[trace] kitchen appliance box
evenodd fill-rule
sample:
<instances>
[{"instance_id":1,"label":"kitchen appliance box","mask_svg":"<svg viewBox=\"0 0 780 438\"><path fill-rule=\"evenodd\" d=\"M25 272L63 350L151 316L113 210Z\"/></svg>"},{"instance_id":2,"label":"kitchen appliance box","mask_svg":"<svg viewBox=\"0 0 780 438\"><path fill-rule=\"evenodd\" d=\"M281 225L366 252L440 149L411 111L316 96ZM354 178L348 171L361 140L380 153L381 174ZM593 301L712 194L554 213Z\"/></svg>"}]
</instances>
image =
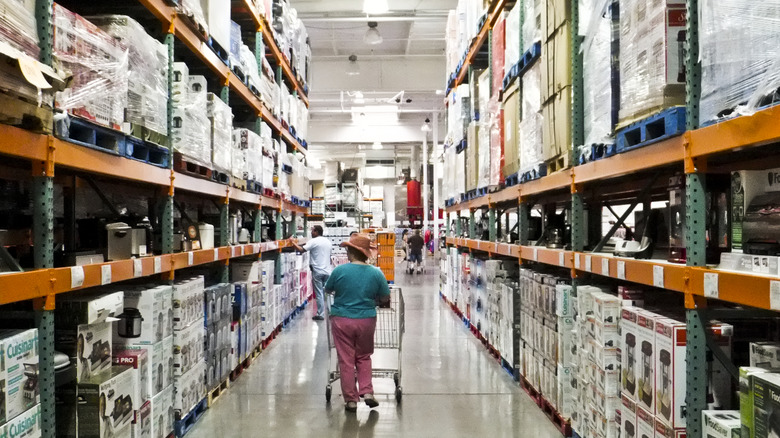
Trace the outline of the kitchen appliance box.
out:
<instances>
[{"instance_id":1,"label":"kitchen appliance box","mask_svg":"<svg viewBox=\"0 0 780 438\"><path fill-rule=\"evenodd\" d=\"M637 320L635 337L636 337L635 369L637 374L637 382L636 397L637 405L651 414L655 412L656 403L655 388L656 359L655 338L655 320L661 316L641 308L637 313Z\"/></svg>"},{"instance_id":2,"label":"kitchen appliance box","mask_svg":"<svg viewBox=\"0 0 780 438\"><path fill-rule=\"evenodd\" d=\"M169 284L144 288L134 289L125 289L124 300L124 309L133 308L139 311L142 318L140 337L126 338L119 335L117 326L114 329L114 339L117 344L127 345L134 344L155 344L172 335L173 331L172 327L174 311L172 305L173 288Z\"/></svg>"},{"instance_id":3,"label":"kitchen appliance box","mask_svg":"<svg viewBox=\"0 0 780 438\"><path fill-rule=\"evenodd\" d=\"M55 313L55 324L58 328L63 327L74 327L81 324L91 324L105 321L109 317L117 317L123 313L124 305L124 292L119 291L111 293L67 294L65 294L57 299L57 307Z\"/></svg>"},{"instance_id":4,"label":"kitchen appliance box","mask_svg":"<svg viewBox=\"0 0 780 438\"><path fill-rule=\"evenodd\" d=\"M641 407L637 403L636 414L636 421L637 431L636 436L637 438L650 437L655 437L655 419L653 415L646 410Z\"/></svg>"},{"instance_id":5,"label":"kitchen appliance box","mask_svg":"<svg viewBox=\"0 0 780 438\"><path fill-rule=\"evenodd\" d=\"M685 428L686 424L685 410L686 382L686 324L669 318L658 318L655 325L656 331L655 353L656 367L656 419L673 428ZM731 387L731 376L718 360L713 360L708 378L715 408L726 409L730 407ZM733 328L730 324L714 323L709 329L713 339L727 357L731 358Z\"/></svg>"},{"instance_id":6,"label":"kitchen appliance box","mask_svg":"<svg viewBox=\"0 0 780 438\"><path fill-rule=\"evenodd\" d=\"M149 359L148 375L147 382L148 387L147 390L152 398L165 388L173 384L173 337L171 336L160 342L153 345L125 345L117 346L118 349L125 350L145 350Z\"/></svg>"},{"instance_id":7,"label":"kitchen appliance box","mask_svg":"<svg viewBox=\"0 0 780 438\"><path fill-rule=\"evenodd\" d=\"M58 430L61 426L66 431L77 431L78 438L101 438L107 436L110 430L115 436L119 436L121 431L126 431L129 437L129 427L134 417L134 408L136 401L132 399L134 391L134 384L133 373L129 367L116 366L102 372L86 381L79 383L75 388L79 402L72 405L66 402L58 406L58 410L69 411L57 416ZM63 424L62 420L72 422Z\"/></svg>"},{"instance_id":8,"label":"kitchen appliance box","mask_svg":"<svg viewBox=\"0 0 780 438\"><path fill-rule=\"evenodd\" d=\"M201 362L192 367L185 375L174 377L174 398L173 405L177 420L182 418L205 397L206 391L204 379L206 364L202 359Z\"/></svg>"},{"instance_id":9,"label":"kitchen appliance box","mask_svg":"<svg viewBox=\"0 0 780 438\"><path fill-rule=\"evenodd\" d=\"M175 419L174 416L174 386L171 384L152 398L151 403L151 438L166 438L173 432Z\"/></svg>"},{"instance_id":10,"label":"kitchen appliance box","mask_svg":"<svg viewBox=\"0 0 780 438\"><path fill-rule=\"evenodd\" d=\"M29 330L0 330L0 424L22 414L40 402L39 388L37 376L39 360L38 351L38 329Z\"/></svg>"},{"instance_id":11,"label":"kitchen appliance box","mask_svg":"<svg viewBox=\"0 0 780 438\"><path fill-rule=\"evenodd\" d=\"M621 429L627 438L633 438L636 436L637 426L636 407L636 403L625 394L621 394L620 419L621 417Z\"/></svg>"},{"instance_id":12,"label":"kitchen appliance box","mask_svg":"<svg viewBox=\"0 0 780 438\"><path fill-rule=\"evenodd\" d=\"M186 373L197 364L204 361L204 344L205 330L203 318L202 318L182 330L178 330L174 331L173 342L173 372L174 376L180 376Z\"/></svg>"},{"instance_id":13,"label":"kitchen appliance box","mask_svg":"<svg viewBox=\"0 0 780 438\"><path fill-rule=\"evenodd\" d=\"M204 314L204 293L205 285L203 276L198 276L175 284L173 288L172 306L173 308L173 330L180 330L203 318Z\"/></svg>"},{"instance_id":14,"label":"kitchen appliance box","mask_svg":"<svg viewBox=\"0 0 780 438\"><path fill-rule=\"evenodd\" d=\"M703 436L707 438L740 438L741 428L740 415L740 411L723 411L719 410L715 411L702 411L702 418Z\"/></svg>"},{"instance_id":15,"label":"kitchen appliance box","mask_svg":"<svg viewBox=\"0 0 780 438\"><path fill-rule=\"evenodd\" d=\"M4 424L0 426L0 438L40 438L42 435L42 423L40 405L38 404Z\"/></svg>"},{"instance_id":16,"label":"kitchen appliance box","mask_svg":"<svg viewBox=\"0 0 780 438\"><path fill-rule=\"evenodd\" d=\"M136 410L135 418L131 426L131 438L146 438L151 437L152 425L152 417L151 400L144 403L141 407Z\"/></svg>"},{"instance_id":17,"label":"kitchen appliance box","mask_svg":"<svg viewBox=\"0 0 780 438\"><path fill-rule=\"evenodd\" d=\"M753 375L752 387L753 391L754 419L754 438L769 438L777 436L780 432L777 428L775 419L780 409L780 374L768 373Z\"/></svg>"},{"instance_id":18,"label":"kitchen appliance box","mask_svg":"<svg viewBox=\"0 0 780 438\"><path fill-rule=\"evenodd\" d=\"M134 375L134 386L137 390L134 395L133 399L138 401L138 405L145 403L151 398L151 367L149 353L147 350L120 350L115 348L113 352L113 365L126 366L131 368Z\"/></svg>"},{"instance_id":19,"label":"kitchen appliance box","mask_svg":"<svg viewBox=\"0 0 780 438\"><path fill-rule=\"evenodd\" d=\"M112 327L116 322L102 322L93 324L82 324L72 329L58 328L55 332L55 343L60 351L68 355L76 368L77 382L88 379L110 368L112 360Z\"/></svg>"},{"instance_id":20,"label":"kitchen appliance box","mask_svg":"<svg viewBox=\"0 0 780 438\"><path fill-rule=\"evenodd\" d=\"M753 380L756 375L766 373L773 373L780 372L780 369L771 370L757 367L740 367L739 372L739 399L741 426L741 432L739 436L749 438L754 437L754 411Z\"/></svg>"},{"instance_id":21,"label":"kitchen appliance box","mask_svg":"<svg viewBox=\"0 0 780 438\"><path fill-rule=\"evenodd\" d=\"M751 342L749 346L749 361L751 367L757 367L767 369L773 369L780 368L780 343L772 342Z\"/></svg>"}]
</instances>

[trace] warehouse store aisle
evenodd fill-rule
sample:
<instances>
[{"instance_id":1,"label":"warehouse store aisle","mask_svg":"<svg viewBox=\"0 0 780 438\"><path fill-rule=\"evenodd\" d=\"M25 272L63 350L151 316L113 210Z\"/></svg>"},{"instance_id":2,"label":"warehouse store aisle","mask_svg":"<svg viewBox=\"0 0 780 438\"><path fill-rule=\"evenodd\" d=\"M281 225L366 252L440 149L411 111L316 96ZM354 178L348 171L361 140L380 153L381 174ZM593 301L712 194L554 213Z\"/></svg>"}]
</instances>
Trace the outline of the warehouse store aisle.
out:
<instances>
[{"instance_id":1,"label":"warehouse store aisle","mask_svg":"<svg viewBox=\"0 0 780 438\"><path fill-rule=\"evenodd\" d=\"M397 272L396 280L403 288L406 305L406 332L403 341L403 402L398 406L392 396L393 384L391 380L375 379L375 389L381 405L372 412L361 402L356 415L345 413L338 382L334 383L334 393L331 405L325 404L325 389L327 381L328 351L325 324L310 320L312 309L308 309L283 332L188 434L190 438L275 436L358 437L378 436L439 437L481 436L502 437L518 436L544 438L561 436L539 409L490 356L438 296L438 271L431 262L426 275L413 277Z\"/></svg>"}]
</instances>

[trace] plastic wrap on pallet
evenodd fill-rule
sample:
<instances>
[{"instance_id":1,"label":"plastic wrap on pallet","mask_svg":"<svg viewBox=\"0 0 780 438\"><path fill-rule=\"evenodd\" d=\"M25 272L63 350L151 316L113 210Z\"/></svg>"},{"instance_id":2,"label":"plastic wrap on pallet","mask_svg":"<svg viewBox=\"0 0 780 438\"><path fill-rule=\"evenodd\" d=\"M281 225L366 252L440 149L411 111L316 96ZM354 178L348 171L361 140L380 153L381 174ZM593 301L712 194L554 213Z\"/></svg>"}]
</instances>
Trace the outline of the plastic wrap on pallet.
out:
<instances>
[{"instance_id":1,"label":"plastic wrap on pallet","mask_svg":"<svg viewBox=\"0 0 780 438\"><path fill-rule=\"evenodd\" d=\"M445 31L445 45L446 67L447 74L454 73L458 64L460 55L458 52L457 47L458 41L457 37L458 31L458 16L456 10L449 10Z\"/></svg>"},{"instance_id":2,"label":"plastic wrap on pallet","mask_svg":"<svg viewBox=\"0 0 780 438\"><path fill-rule=\"evenodd\" d=\"M456 193L454 185L456 172L452 171L444 172L443 185L442 191L446 200L456 197ZM456 163L455 158L455 148L452 146L448 146L444 149L445 169L455 169Z\"/></svg>"},{"instance_id":3,"label":"plastic wrap on pallet","mask_svg":"<svg viewBox=\"0 0 780 438\"><path fill-rule=\"evenodd\" d=\"M543 7L542 9L542 0L527 0L522 2L525 9L524 12L524 20L522 25L523 41L523 53L531 47L536 42L541 40L541 24Z\"/></svg>"},{"instance_id":4,"label":"plastic wrap on pallet","mask_svg":"<svg viewBox=\"0 0 780 438\"><path fill-rule=\"evenodd\" d=\"M187 102L185 110L187 119L186 134L186 140L185 144L180 144L180 152L202 164L211 167L211 140L210 142L211 130L207 110L207 82L205 76L195 75L189 75L189 89L187 97Z\"/></svg>"},{"instance_id":5,"label":"plastic wrap on pallet","mask_svg":"<svg viewBox=\"0 0 780 438\"><path fill-rule=\"evenodd\" d=\"M480 128L478 131L479 138L477 152L476 151L478 168L477 175L476 188L486 188L489 184L490 177L491 145L491 132L493 120L493 114L488 112L481 115ZM467 163L468 167L472 163Z\"/></svg>"},{"instance_id":6,"label":"plastic wrap on pallet","mask_svg":"<svg viewBox=\"0 0 780 438\"><path fill-rule=\"evenodd\" d=\"M520 138L519 144L520 148L520 153L521 171L527 170L543 161L542 138L542 128L543 118L541 114L541 62L537 62L522 76L522 108L521 106L522 119L519 124Z\"/></svg>"},{"instance_id":7,"label":"plastic wrap on pallet","mask_svg":"<svg viewBox=\"0 0 780 438\"><path fill-rule=\"evenodd\" d=\"M291 196L290 187L290 181L289 174L282 169L287 168L293 167L289 157L287 153L282 153L278 155L278 160L279 169L277 173L278 175L278 188L280 193L285 196L289 197Z\"/></svg>"},{"instance_id":8,"label":"plastic wrap on pallet","mask_svg":"<svg viewBox=\"0 0 780 438\"><path fill-rule=\"evenodd\" d=\"M613 133L612 78L612 35L613 25L610 8L614 0L580 0L580 11L592 11L588 14L582 14L579 29L584 34L583 51L584 126L585 145L602 143L609 140Z\"/></svg>"},{"instance_id":9,"label":"plastic wrap on pallet","mask_svg":"<svg viewBox=\"0 0 780 438\"><path fill-rule=\"evenodd\" d=\"M729 116L731 111L736 108L736 114L752 114L757 108L780 101L778 90L780 86L780 0L751 1L745 0L705 0L699 5L700 15L700 44L702 79L702 95L700 105L700 118L701 122L714 120L721 116Z\"/></svg>"},{"instance_id":10,"label":"plastic wrap on pallet","mask_svg":"<svg viewBox=\"0 0 780 438\"><path fill-rule=\"evenodd\" d=\"M18 97L27 102L49 110L54 106L54 99L55 89L39 89L28 81L21 73L16 65L12 64L0 70L0 92L11 96ZM24 54L24 53L4 42L0 40L0 52L9 59L26 58L46 74L48 81L48 76L57 77L55 71ZM17 122L6 119L2 122L13 124Z\"/></svg>"},{"instance_id":11,"label":"plastic wrap on pallet","mask_svg":"<svg viewBox=\"0 0 780 438\"><path fill-rule=\"evenodd\" d=\"M469 87L468 84L461 84L451 94L449 104L447 108L448 114L448 137L452 144L459 144L465 137L467 128L470 121Z\"/></svg>"},{"instance_id":12,"label":"plastic wrap on pallet","mask_svg":"<svg viewBox=\"0 0 780 438\"><path fill-rule=\"evenodd\" d=\"M255 54L249 47L242 43L240 50L240 61L243 68L243 72L247 75L249 82L255 86L259 86L260 82L259 68L257 64L257 58Z\"/></svg>"},{"instance_id":13,"label":"plastic wrap on pallet","mask_svg":"<svg viewBox=\"0 0 780 438\"><path fill-rule=\"evenodd\" d=\"M663 2L648 2L644 0L622 0L620 4L620 78L621 101L619 115L620 123L625 124L665 108L685 102L684 90L685 86L685 65L683 56L686 33L686 9L684 0L670 0Z\"/></svg>"},{"instance_id":14,"label":"plastic wrap on pallet","mask_svg":"<svg viewBox=\"0 0 780 438\"><path fill-rule=\"evenodd\" d=\"M232 164L232 136L233 132L232 121L233 116L230 106L222 101L219 97L212 93L208 93L207 113L210 123L210 133L211 155L214 168L226 173L230 172Z\"/></svg>"},{"instance_id":15,"label":"plastic wrap on pallet","mask_svg":"<svg viewBox=\"0 0 780 438\"><path fill-rule=\"evenodd\" d=\"M521 29L520 17L523 2L517 2L506 17L505 32L504 75L507 75L512 67L519 62L522 52L520 45Z\"/></svg>"},{"instance_id":16,"label":"plastic wrap on pallet","mask_svg":"<svg viewBox=\"0 0 780 438\"><path fill-rule=\"evenodd\" d=\"M230 37L230 45L228 49L229 53L229 60L232 65L241 64L241 47L244 45L242 39L241 30L241 26L237 23L231 20Z\"/></svg>"},{"instance_id":17,"label":"plastic wrap on pallet","mask_svg":"<svg viewBox=\"0 0 780 438\"><path fill-rule=\"evenodd\" d=\"M490 147L487 184L481 187L496 187L502 182L502 167L504 159L503 116L503 111L500 106L497 96L491 101L490 136Z\"/></svg>"},{"instance_id":18,"label":"plastic wrap on pallet","mask_svg":"<svg viewBox=\"0 0 780 438\"><path fill-rule=\"evenodd\" d=\"M251 181L260 182L260 173L263 169L262 138L251 130L242 128L232 130L232 151L233 155L232 160L231 172L235 178L251 180Z\"/></svg>"},{"instance_id":19,"label":"plastic wrap on pallet","mask_svg":"<svg viewBox=\"0 0 780 438\"><path fill-rule=\"evenodd\" d=\"M505 50L506 22L505 18L506 14L502 13L493 28L492 35L492 95L497 96L503 87L504 72L504 68L505 58L504 60Z\"/></svg>"},{"instance_id":20,"label":"plastic wrap on pallet","mask_svg":"<svg viewBox=\"0 0 780 438\"><path fill-rule=\"evenodd\" d=\"M72 114L115 129L121 128L127 103L128 75L128 52L123 44L84 18L55 3L53 9L54 39L53 49L55 67L71 73L73 78L69 88L56 94L56 106Z\"/></svg>"},{"instance_id":21,"label":"plastic wrap on pallet","mask_svg":"<svg viewBox=\"0 0 780 438\"><path fill-rule=\"evenodd\" d=\"M208 35L209 31L203 10L200 0L180 0L178 3L178 8L181 14L188 17L204 30Z\"/></svg>"},{"instance_id":22,"label":"plastic wrap on pallet","mask_svg":"<svg viewBox=\"0 0 780 438\"><path fill-rule=\"evenodd\" d=\"M127 16L119 15L88 17L93 23L115 38L128 48L128 70L129 68L126 122L141 126L162 135L167 135L168 63L168 50L166 46L150 36L138 22Z\"/></svg>"},{"instance_id":23,"label":"plastic wrap on pallet","mask_svg":"<svg viewBox=\"0 0 780 438\"><path fill-rule=\"evenodd\" d=\"M465 152L458 153L456 152L455 164L454 181L453 185L457 194L461 194L466 192L466 182L465 178L466 172L466 156Z\"/></svg>"},{"instance_id":24,"label":"plastic wrap on pallet","mask_svg":"<svg viewBox=\"0 0 780 438\"><path fill-rule=\"evenodd\" d=\"M33 58L38 60L40 52L35 9L36 0L0 0L0 41L5 42Z\"/></svg>"}]
</instances>

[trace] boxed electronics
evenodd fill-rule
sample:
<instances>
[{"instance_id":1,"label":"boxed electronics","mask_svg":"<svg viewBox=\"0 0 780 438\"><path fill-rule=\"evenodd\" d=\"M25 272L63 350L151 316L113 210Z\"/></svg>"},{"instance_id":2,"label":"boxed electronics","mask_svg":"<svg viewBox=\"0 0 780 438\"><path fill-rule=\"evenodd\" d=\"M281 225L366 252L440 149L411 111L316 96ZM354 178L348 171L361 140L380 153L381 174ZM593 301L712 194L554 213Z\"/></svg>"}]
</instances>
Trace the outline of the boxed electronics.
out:
<instances>
[{"instance_id":1,"label":"boxed electronics","mask_svg":"<svg viewBox=\"0 0 780 438\"><path fill-rule=\"evenodd\" d=\"M40 399L38 381L39 358L38 353L38 332L35 328L28 330L0 330L0 424L16 417L39 403Z\"/></svg>"},{"instance_id":2,"label":"boxed electronics","mask_svg":"<svg viewBox=\"0 0 780 438\"><path fill-rule=\"evenodd\" d=\"M686 324L672 319L664 318L657 318L655 322L656 334L655 342L656 396L656 418L672 428L684 428L686 424L686 405L685 401L686 391ZM712 395L713 399L710 405L715 408L726 408L730 407L731 387L731 376L718 360L714 359L708 370L709 391ZM733 333L733 327L726 324L714 323L709 330L713 339L727 357L731 358L731 340Z\"/></svg>"},{"instance_id":3,"label":"boxed electronics","mask_svg":"<svg viewBox=\"0 0 780 438\"><path fill-rule=\"evenodd\" d=\"M174 412L174 386L171 384L151 399L151 438L166 438L173 432L175 419Z\"/></svg>"},{"instance_id":4,"label":"boxed electronics","mask_svg":"<svg viewBox=\"0 0 780 438\"><path fill-rule=\"evenodd\" d=\"M754 376L759 374L779 372L780 370L772 370L754 367L740 367L739 372L739 399L741 426L741 437L754 437L754 405L753 382Z\"/></svg>"},{"instance_id":5,"label":"boxed electronics","mask_svg":"<svg viewBox=\"0 0 780 438\"><path fill-rule=\"evenodd\" d=\"M173 288L169 285L154 286L124 289L124 313L127 317L127 323L133 322L135 329L121 331L121 323L114 327L114 340L119 344L127 345L132 344L155 344L172 335L172 328L174 311L172 307L172 300ZM140 318L140 327L137 326Z\"/></svg>"},{"instance_id":6,"label":"boxed electronics","mask_svg":"<svg viewBox=\"0 0 780 438\"><path fill-rule=\"evenodd\" d=\"M9 420L6 424L0 425L0 437L5 438L40 438L42 435L42 422L40 405L38 404L23 413Z\"/></svg>"},{"instance_id":7,"label":"boxed electronics","mask_svg":"<svg viewBox=\"0 0 780 438\"><path fill-rule=\"evenodd\" d=\"M151 408L152 404L150 399L144 403L141 407L136 410L135 418L131 426L131 438L144 438L151 437L152 427L152 415L151 417L152 410Z\"/></svg>"},{"instance_id":8,"label":"boxed electronics","mask_svg":"<svg viewBox=\"0 0 780 438\"><path fill-rule=\"evenodd\" d=\"M203 318L204 314L204 283L205 281L203 276L198 276L193 278L176 283L173 288L173 296L172 300L173 314L173 330L180 330Z\"/></svg>"},{"instance_id":9,"label":"boxed electronics","mask_svg":"<svg viewBox=\"0 0 780 438\"><path fill-rule=\"evenodd\" d=\"M770 373L758 374L753 376L754 429L754 438L771 438L780 435L780 427L775 419L780 408L780 374Z\"/></svg>"},{"instance_id":10,"label":"boxed electronics","mask_svg":"<svg viewBox=\"0 0 780 438\"><path fill-rule=\"evenodd\" d=\"M152 395L151 388L152 390L151 359L147 350L135 350L119 349L115 348L113 352L113 365L126 366L131 368L133 372L135 381L134 386L138 390L134 398L140 404L144 403L150 399Z\"/></svg>"},{"instance_id":11,"label":"boxed electronics","mask_svg":"<svg viewBox=\"0 0 780 438\"><path fill-rule=\"evenodd\" d=\"M702 420L703 436L707 438L729 438L740 437L741 430L740 411L707 410L702 412Z\"/></svg>"},{"instance_id":12,"label":"boxed electronics","mask_svg":"<svg viewBox=\"0 0 780 438\"><path fill-rule=\"evenodd\" d=\"M625 435L626 438L632 438L636 437L637 426L636 407L636 403L625 394L621 394L620 419L621 417L621 429Z\"/></svg>"},{"instance_id":13,"label":"boxed electronics","mask_svg":"<svg viewBox=\"0 0 780 438\"><path fill-rule=\"evenodd\" d=\"M775 203L780 186L780 169L775 168L762 171L745 171L731 172L731 244L733 253L742 253L772 256L777 254L777 244L780 239L777 224L777 214L771 209L762 208ZM763 269L742 265L732 261L732 266L726 268L761 273Z\"/></svg>"},{"instance_id":14,"label":"boxed electronics","mask_svg":"<svg viewBox=\"0 0 780 438\"><path fill-rule=\"evenodd\" d=\"M234 282L256 282L260 281L262 267L259 261L249 262L238 261L240 262L231 263L230 267L231 271L231 280Z\"/></svg>"},{"instance_id":15,"label":"boxed electronics","mask_svg":"<svg viewBox=\"0 0 780 438\"><path fill-rule=\"evenodd\" d=\"M636 413L636 422L637 430L636 437L640 438L647 437L655 437L655 419L653 415L643 408L637 404Z\"/></svg>"},{"instance_id":16,"label":"boxed electronics","mask_svg":"<svg viewBox=\"0 0 780 438\"><path fill-rule=\"evenodd\" d=\"M180 376L186 373L196 365L204 361L204 353L203 355L205 328L204 330L203 318L193 323L188 327L181 330L174 331L173 342L173 372L175 376Z\"/></svg>"},{"instance_id":17,"label":"boxed electronics","mask_svg":"<svg viewBox=\"0 0 780 438\"><path fill-rule=\"evenodd\" d=\"M55 325L58 327L73 327L82 324L90 324L106 321L108 317L118 317L123 313L124 303L124 293L120 291L111 293L100 292L71 294L66 294L58 298L55 316Z\"/></svg>"},{"instance_id":18,"label":"boxed electronics","mask_svg":"<svg viewBox=\"0 0 780 438\"><path fill-rule=\"evenodd\" d=\"M77 389L79 402L77 409L77 418L78 437L83 438L101 438L109 435L109 430L116 434L129 427L134 417L134 406L137 401L132 399L135 392L133 373L129 367L116 366L102 372L86 381L79 383Z\"/></svg>"},{"instance_id":19,"label":"boxed electronics","mask_svg":"<svg viewBox=\"0 0 780 438\"><path fill-rule=\"evenodd\" d=\"M655 420L655 438L686 438L686 429L682 429L678 428L676 429L669 426L660 421L657 417Z\"/></svg>"},{"instance_id":20,"label":"boxed electronics","mask_svg":"<svg viewBox=\"0 0 780 438\"><path fill-rule=\"evenodd\" d=\"M110 368L112 363L112 328L115 323L111 322L103 322L92 324L82 324L78 326L73 337L73 331L63 329L56 332L56 346L71 357L71 361L76 363L77 383L86 380Z\"/></svg>"},{"instance_id":21,"label":"boxed electronics","mask_svg":"<svg viewBox=\"0 0 780 438\"><path fill-rule=\"evenodd\" d=\"M570 367L575 365L577 361L576 350L576 343L573 332L575 322L573 317L562 317L558 319L558 329L557 333L558 345L558 363L566 367Z\"/></svg>"},{"instance_id":22,"label":"boxed electronics","mask_svg":"<svg viewBox=\"0 0 780 438\"><path fill-rule=\"evenodd\" d=\"M749 359L751 367L757 367L767 369L773 369L780 368L780 343L774 342L751 342L749 346Z\"/></svg>"},{"instance_id":23,"label":"boxed electronics","mask_svg":"<svg viewBox=\"0 0 780 438\"><path fill-rule=\"evenodd\" d=\"M183 375L174 378L174 398L173 405L176 416L176 418L181 419L199 402L203 399L206 393L206 389L204 384L205 362L200 362Z\"/></svg>"},{"instance_id":24,"label":"boxed electronics","mask_svg":"<svg viewBox=\"0 0 780 438\"><path fill-rule=\"evenodd\" d=\"M128 345L116 346L120 349L129 350L145 350L149 359L149 368L148 372L150 377L147 381L148 389L149 394L153 397L165 388L172 384L173 370L173 337L171 336L158 343L151 345Z\"/></svg>"},{"instance_id":25,"label":"boxed electronics","mask_svg":"<svg viewBox=\"0 0 780 438\"><path fill-rule=\"evenodd\" d=\"M649 412L655 412L656 401L655 392L656 355L655 342L655 320L659 315L640 309L637 313L636 350L637 348L637 388L636 399L638 407L646 410Z\"/></svg>"},{"instance_id":26,"label":"boxed electronics","mask_svg":"<svg viewBox=\"0 0 780 438\"><path fill-rule=\"evenodd\" d=\"M238 321L247 313L247 304L248 296L247 298L248 285L244 282L238 282L233 284L232 302L233 312L233 321Z\"/></svg>"},{"instance_id":27,"label":"boxed electronics","mask_svg":"<svg viewBox=\"0 0 780 438\"><path fill-rule=\"evenodd\" d=\"M641 309L635 307L625 306L621 310L622 315L620 326L622 335L621 356L621 391L630 401L637 402L637 384L641 367L637 362L641 357L637 347L638 332L637 317Z\"/></svg>"}]
</instances>

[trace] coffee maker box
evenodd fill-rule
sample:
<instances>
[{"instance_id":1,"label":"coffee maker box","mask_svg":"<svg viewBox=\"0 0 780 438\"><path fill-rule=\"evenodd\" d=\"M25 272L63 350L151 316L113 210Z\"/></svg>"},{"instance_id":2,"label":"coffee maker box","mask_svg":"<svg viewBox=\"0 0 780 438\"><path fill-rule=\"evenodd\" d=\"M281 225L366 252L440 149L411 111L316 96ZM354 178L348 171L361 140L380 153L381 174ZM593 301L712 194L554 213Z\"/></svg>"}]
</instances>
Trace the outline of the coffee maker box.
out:
<instances>
[{"instance_id":1,"label":"coffee maker box","mask_svg":"<svg viewBox=\"0 0 780 438\"><path fill-rule=\"evenodd\" d=\"M655 422L655 438L687 438L686 429L682 428L673 428L661 421L656 417Z\"/></svg>"},{"instance_id":2,"label":"coffee maker box","mask_svg":"<svg viewBox=\"0 0 780 438\"><path fill-rule=\"evenodd\" d=\"M173 372L174 376L180 376L186 374L195 365L204 361L204 346L205 328L202 318L184 329L174 331L173 342Z\"/></svg>"},{"instance_id":3,"label":"coffee maker box","mask_svg":"<svg viewBox=\"0 0 780 438\"><path fill-rule=\"evenodd\" d=\"M621 400L620 412L621 424L621 429L625 437L630 438L636 437L637 428L636 403L624 393L621 393Z\"/></svg>"},{"instance_id":4,"label":"coffee maker box","mask_svg":"<svg viewBox=\"0 0 780 438\"><path fill-rule=\"evenodd\" d=\"M40 395L38 381L39 357L38 332L36 328L28 330L0 330L0 424L13 418L28 410L40 402Z\"/></svg>"},{"instance_id":5,"label":"coffee maker box","mask_svg":"<svg viewBox=\"0 0 780 438\"><path fill-rule=\"evenodd\" d=\"M136 410L134 420L131 426L131 438L146 438L151 437L152 420L151 413L151 400L144 403L140 408Z\"/></svg>"},{"instance_id":6,"label":"coffee maker box","mask_svg":"<svg viewBox=\"0 0 780 438\"><path fill-rule=\"evenodd\" d=\"M137 401L132 399L135 392L133 371L128 367L116 366L102 372L83 382L79 383L77 388L79 403L77 409L78 438L101 438L107 436L114 436L129 428L134 418L134 408Z\"/></svg>"},{"instance_id":7,"label":"coffee maker box","mask_svg":"<svg viewBox=\"0 0 780 438\"><path fill-rule=\"evenodd\" d=\"M10 420L5 424L0 426L0 437L5 438L40 438L42 435L42 422L40 405L37 404L23 413Z\"/></svg>"},{"instance_id":8,"label":"coffee maker box","mask_svg":"<svg viewBox=\"0 0 780 438\"><path fill-rule=\"evenodd\" d=\"M751 342L749 346L749 357L750 367L755 367L767 369L773 369L780 368L780 343L774 342Z\"/></svg>"},{"instance_id":9,"label":"coffee maker box","mask_svg":"<svg viewBox=\"0 0 780 438\"><path fill-rule=\"evenodd\" d=\"M176 418L181 419L195 407L206 395L206 390L204 382L205 362L202 361L193 367L184 375L174 377L174 398L173 405Z\"/></svg>"},{"instance_id":10,"label":"coffee maker box","mask_svg":"<svg viewBox=\"0 0 780 438\"><path fill-rule=\"evenodd\" d=\"M655 437L655 419L653 415L643 408L637 403L636 414L636 423L637 431L636 438L651 437Z\"/></svg>"},{"instance_id":11,"label":"coffee maker box","mask_svg":"<svg viewBox=\"0 0 780 438\"><path fill-rule=\"evenodd\" d=\"M741 430L740 411L707 410L702 412L702 420L703 436L709 438L736 438L740 437Z\"/></svg>"},{"instance_id":12,"label":"coffee maker box","mask_svg":"<svg viewBox=\"0 0 780 438\"><path fill-rule=\"evenodd\" d=\"M153 345L172 335L173 329L173 317L174 311L172 305L173 288L167 284L149 288L125 289L124 306L126 312L131 309L137 310L142 318L141 325L141 333L137 336L128 337L119 335L118 326L113 328L114 341L118 344L126 345L137 344Z\"/></svg>"},{"instance_id":13,"label":"coffee maker box","mask_svg":"<svg viewBox=\"0 0 780 438\"><path fill-rule=\"evenodd\" d=\"M151 372L151 359L147 350L139 350L117 349L115 348L113 352L113 365L127 366L132 369L134 376L134 385L138 392L134 395L134 399L138 401L138 405L145 403L151 398L152 379Z\"/></svg>"},{"instance_id":14,"label":"coffee maker box","mask_svg":"<svg viewBox=\"0 0 780 438\"><path fill-rule=\"evenodd\" d=\"M638 314L642 309L627 306L622 308L620 325L621 337L621 391L627 398L635 403L638 401L637 394L639 375L641 368L641 352L638 350L641 344L637 344L638 336L638 329L637 320Z\"/></svg>"},{"instance_id":15,"label":"coffee maker box","mask_svg":"<svg viewBox=\"0 0 780 438\"><path fill-rule=\"evenodd\" d=\"M171 384L152 398L151 403L151 438L166 438L173 432L174 428L174 388Z\"/></svg>"},{"instance_id":16,"label":"coffee maker box","mask_svg":"<svg viewBox=\"0 0 780 438\"><path fill-rule=\"evenodd\" d=\"M655 346L655 320L661 316L641 309L637 314L637 344L636 351L637 355L636 359L637 373L637 405L651 414L655 412L656 401L655 390L656 357L657 353Z\"/></svg>"}]
</instances>

